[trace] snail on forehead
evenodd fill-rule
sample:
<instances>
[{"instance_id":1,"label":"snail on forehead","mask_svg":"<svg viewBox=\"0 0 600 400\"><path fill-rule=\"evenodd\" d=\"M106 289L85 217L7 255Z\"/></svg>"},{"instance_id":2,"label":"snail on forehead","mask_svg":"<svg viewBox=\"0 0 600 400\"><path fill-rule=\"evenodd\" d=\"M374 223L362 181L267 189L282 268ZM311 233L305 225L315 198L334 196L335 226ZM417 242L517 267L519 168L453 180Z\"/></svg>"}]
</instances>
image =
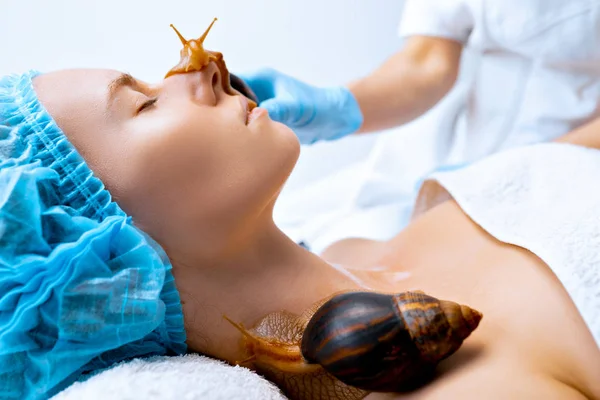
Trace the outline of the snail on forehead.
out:
<instances>
[{"instance_id":1,"label":"snail on forehead","mask_svg":"<svg viewBox=\"0 0 600 400\"><path fill-rule=\"evenodd\" d=\"M250 111L257 106L258 100L256 96L248 86L241 79L234 75L229 73L224 61L222 53L204 49L204 41L217 19L218 18L214 18L210 25L200 37L196 39L185 39L173 24L170 25L178 36L183 46L180 52L180 59L177 65L167 72L165 78L178 74L183 74L202 70L213 61L219 69L221 76L223 89L227 94L234 95L241 94L249 99L249 109Z\"/></svg>"},{"instance_id":2,"label":"snail on forehead","mask_svg":"<svg viewBox=\"0 0 600 400\"><path fill-rule=\"evenodd\" d=\"M249 330L225 317L242 334L242 345L248 357L240 363L248 364L280 386L290 398L316 400L361 399L371 392L404 392L428 381L439 363L457 351L468 336L478 327L483 314L467 306L433 297L418 290L390 295L371 292L352 292L338 294L317 303L300 315L283 311L267 315Z\"/></svg>"}]
</instances>

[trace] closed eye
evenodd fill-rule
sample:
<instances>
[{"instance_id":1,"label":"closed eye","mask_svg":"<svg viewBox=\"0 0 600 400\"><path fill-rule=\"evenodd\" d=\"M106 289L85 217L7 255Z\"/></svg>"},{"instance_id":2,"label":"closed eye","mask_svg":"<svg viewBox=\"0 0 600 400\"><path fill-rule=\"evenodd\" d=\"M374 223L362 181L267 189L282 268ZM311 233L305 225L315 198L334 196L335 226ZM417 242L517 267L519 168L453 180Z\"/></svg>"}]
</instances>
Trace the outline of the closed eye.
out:
<instances>
[{"instance_id":1,"label":"closed eye","mask_svg":"<svg viewBox=\"0 0 600 400\"><path fill-rule=\"evenodd\" d=\"M146 101L138 108L137 112L138 114L148 109L156 104L158 100L157 96L156 98L150 99Z\"/></svg>"}]
</instances>

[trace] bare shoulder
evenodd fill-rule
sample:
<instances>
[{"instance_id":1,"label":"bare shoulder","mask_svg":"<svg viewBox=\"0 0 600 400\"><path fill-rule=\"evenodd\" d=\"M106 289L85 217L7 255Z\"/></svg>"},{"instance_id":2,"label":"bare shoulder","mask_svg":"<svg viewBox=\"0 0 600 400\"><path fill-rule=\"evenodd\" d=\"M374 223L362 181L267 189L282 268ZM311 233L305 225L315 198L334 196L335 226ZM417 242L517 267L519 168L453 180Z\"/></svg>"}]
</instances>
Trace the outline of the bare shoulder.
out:
<instances>
[{"instance_id":1,"label":"bare shoulder","mask_svg":"<svg viewBox=\"0 0 600 400\"><path fill-rule=\"evenodd\" d=\"M418 391L408 394L371 394L364 400L439 400L452 399L477 400L481 399L492 400L503 400L507 399L516 400L542 399L549 400L575 400L598 399L594 394L584 393L575 388L546 375L528 369L523 366L515 359L512 363L507 360L484 360L471 364L457 370L449 371Z\"/></svg>"}]
</instances>

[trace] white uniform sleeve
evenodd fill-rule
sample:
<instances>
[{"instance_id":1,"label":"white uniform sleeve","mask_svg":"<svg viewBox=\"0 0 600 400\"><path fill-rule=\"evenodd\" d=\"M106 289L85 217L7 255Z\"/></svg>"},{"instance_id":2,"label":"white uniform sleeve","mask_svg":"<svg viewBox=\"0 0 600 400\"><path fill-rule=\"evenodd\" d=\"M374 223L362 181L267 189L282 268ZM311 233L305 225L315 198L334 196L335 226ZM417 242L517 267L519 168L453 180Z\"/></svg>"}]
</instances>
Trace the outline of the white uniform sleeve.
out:
<instances>
[{"instance_id":1,"label":"white uniform sleeve","mask_svg":"<svg viewBox=\"0 0 600 400\"><path fill-rule=\"evenodd\" d=\"M466 43L473 28L474 23L473 12L468 0L406 0L399 28L399 36L404 37L420 35L425 36L432 36L446 38L458 41L462 43Z\"/></svg>"}]
</instances>

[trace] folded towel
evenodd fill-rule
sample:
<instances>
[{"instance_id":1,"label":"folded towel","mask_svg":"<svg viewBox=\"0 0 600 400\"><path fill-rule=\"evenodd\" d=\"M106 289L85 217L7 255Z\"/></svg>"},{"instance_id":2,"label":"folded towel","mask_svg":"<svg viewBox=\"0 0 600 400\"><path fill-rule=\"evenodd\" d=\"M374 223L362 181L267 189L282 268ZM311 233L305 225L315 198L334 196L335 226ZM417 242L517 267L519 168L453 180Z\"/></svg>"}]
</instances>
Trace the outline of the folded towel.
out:
<instances>
[{"instance_id":1,"label":"folded towel","mask_svg":"<svg viewBox=\"0 0 600 400\"><path fill-rule=\"evenodd\" d=\"M178 357L157 357L146 359L139 359L119 364L84 381L76 383L54 397L53 400L93 400L97 399L126 400L234 400L285 400L286 398L277 387L250 370L239 366L231 366L219 361L202 356L190 354Z\"/></svg>"},{"instance_id":2,"label":"folded towel","mask_svg":"<svg viewBox=\"0 0 600 400\"><path fill-rule=\"evenodd\" d=\"M550 267L571 297L600 347L600 187L600 151L568 144L548 143L528 146L502 152L460 170L435 173L422 186L415 208L415 216L452 196L471 219L499 241L521 247L534 253Z\"/></svg>"}]
</instances>

